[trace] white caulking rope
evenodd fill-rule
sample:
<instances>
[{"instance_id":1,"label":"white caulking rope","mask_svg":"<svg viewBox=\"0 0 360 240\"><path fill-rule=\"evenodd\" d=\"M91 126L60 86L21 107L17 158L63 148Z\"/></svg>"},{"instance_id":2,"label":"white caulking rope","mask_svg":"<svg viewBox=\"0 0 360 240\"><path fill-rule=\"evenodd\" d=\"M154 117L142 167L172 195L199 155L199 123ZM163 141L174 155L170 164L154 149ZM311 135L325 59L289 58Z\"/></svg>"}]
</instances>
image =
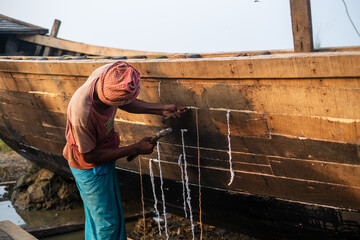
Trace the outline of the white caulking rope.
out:
<instances>
[{"instance_id":1,"label":"white caulking rope","mask_svg":"<svg viewBox=\"0 0 360 240\"><path fill-rule=\"evenodd\" d=\"M228 153L229 157L230 173L231 175L229 184L227 185L229 186L231 185L234 179L234 173L232 165L232 156L231 147L230 130L230 122L229 124L230 120L229 121L230 117L230 111L228 110L226 115L227 117L228 134L227 136L228 142Z\"/></svg>"},{"instance_id":2,"label":"white caulking rope","mask_svg":"<svg viewBox=\"0 0 360 240\"><path fill-rule=\"evenodd\" d=\"M163 186L163 181L161 165L160 154L159 146L159 142L157 142L157 146L158 160L159 171L160 175L161 187L160 187L162 195L163 209L163 213L165 224L165 229L166 239L169 239L168 231L167 226L167 220L166 207L165 196Z\"/></svg>"}]
</instances>

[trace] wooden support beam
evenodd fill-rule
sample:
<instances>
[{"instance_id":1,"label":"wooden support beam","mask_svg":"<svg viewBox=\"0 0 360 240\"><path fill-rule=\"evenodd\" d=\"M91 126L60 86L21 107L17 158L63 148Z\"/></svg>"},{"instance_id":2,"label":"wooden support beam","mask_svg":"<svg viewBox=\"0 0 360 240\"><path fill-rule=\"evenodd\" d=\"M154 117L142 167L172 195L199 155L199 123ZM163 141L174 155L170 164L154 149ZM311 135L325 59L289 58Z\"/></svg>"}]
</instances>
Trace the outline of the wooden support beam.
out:
<instances>
[{"instance_id":1,"label":"wooden support beam","mask_svg":"<svg viewBox=\"0 0 360 240\"><path fill-rule=\"evenodd\" d=\"M312 28L311 11L310 0L290 0L291 13L294 44L294 48L295 52L313 52L313 39Z\"/></svg>"},{"instance_id":2,"label":"wooden support beam","mask_svg":"<svg viewBox=\"0 0 360 240\"><path fill-rule=\"evenodd\" d=\"M57 19L54 20L54 21L50 35L51 37L55 37L56 38L58 34L59 29L61 24L61 21ZM44 51L43 56L49 56L51 48L47 46L48 47L45 47Z\"/></svg>"},{"instance_id":3,"label":"wooden support beam","mask_svg":"<svg viewBox=\"0 0 360 240\"><path fill-rule=\"evenodd\" d=\"M35 35L17 35L17 38L23 41L29 42L42 45L59 49L81 53L89 55L102 56L124 56L124 55L128 56L148 54L163 54L156 52L150 52L130 50L120 49L107 47L103 47L85 44L66 40L49 36Z\"/></svg>"}]
</instances>

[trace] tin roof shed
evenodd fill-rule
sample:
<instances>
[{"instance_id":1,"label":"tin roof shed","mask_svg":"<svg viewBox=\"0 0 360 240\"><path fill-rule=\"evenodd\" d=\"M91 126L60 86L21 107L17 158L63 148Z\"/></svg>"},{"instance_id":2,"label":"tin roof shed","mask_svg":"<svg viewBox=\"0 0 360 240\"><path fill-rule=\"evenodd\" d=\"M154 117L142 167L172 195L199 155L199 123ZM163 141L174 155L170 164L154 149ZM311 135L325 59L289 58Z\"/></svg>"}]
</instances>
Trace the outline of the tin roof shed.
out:
<instances>
[{"instance_id":1,"label":"tin roof shed","mask_svg":"<svg viewBox=\"0 0 360 240\"><path fill-rule=\"evenodd\" d=\"M47 34L49 30L48 29L44 28L34 25L15 19L8 17L4 15L0 14L0 34L38 34L42 35Z\"/></svg>"}]
</instances>

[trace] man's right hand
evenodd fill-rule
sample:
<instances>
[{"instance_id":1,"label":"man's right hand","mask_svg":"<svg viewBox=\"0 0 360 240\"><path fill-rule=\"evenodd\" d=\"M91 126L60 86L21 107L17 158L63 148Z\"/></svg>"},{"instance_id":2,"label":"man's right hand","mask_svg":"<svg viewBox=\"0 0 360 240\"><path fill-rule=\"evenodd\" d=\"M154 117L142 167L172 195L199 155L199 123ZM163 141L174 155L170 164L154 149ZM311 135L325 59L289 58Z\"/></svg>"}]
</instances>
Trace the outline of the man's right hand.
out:
<instances>
[{"instance_id":1,"label":"man's right hand","mask_svg":"<svg viewBox=\"0 0 360 240\"><path fill-rule=\"evenodd\" d=\"M145 137L137 143L137 148L138 154L143 154L141 155L147 154L151 154L153 151L153 149L156 144L156 143L153 144L149 141L153 138L151 137Z\"/></svg>"}]
</instances>

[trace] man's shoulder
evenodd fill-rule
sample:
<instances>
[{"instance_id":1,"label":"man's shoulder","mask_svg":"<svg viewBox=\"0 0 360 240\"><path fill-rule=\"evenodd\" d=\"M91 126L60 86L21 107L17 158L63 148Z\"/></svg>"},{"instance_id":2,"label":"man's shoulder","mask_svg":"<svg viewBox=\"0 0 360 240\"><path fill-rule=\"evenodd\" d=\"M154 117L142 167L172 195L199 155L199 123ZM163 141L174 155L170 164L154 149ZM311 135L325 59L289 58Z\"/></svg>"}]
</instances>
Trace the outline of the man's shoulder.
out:
<instances>
[{"instance_id":1,"label":"man's shoulder","mask_svg":"<svg viewBox=\"0 0 360 240\"><path fill-rule=\"evenodd\" d=\"M90 112L92 111L92 100L90 94L90 90L85 88L84 86L81 86L75 93L71 99L68 106L68 110L67 112L69 121L74 125L82 125L87 124Z\"/></svg>"}]
</instances>

